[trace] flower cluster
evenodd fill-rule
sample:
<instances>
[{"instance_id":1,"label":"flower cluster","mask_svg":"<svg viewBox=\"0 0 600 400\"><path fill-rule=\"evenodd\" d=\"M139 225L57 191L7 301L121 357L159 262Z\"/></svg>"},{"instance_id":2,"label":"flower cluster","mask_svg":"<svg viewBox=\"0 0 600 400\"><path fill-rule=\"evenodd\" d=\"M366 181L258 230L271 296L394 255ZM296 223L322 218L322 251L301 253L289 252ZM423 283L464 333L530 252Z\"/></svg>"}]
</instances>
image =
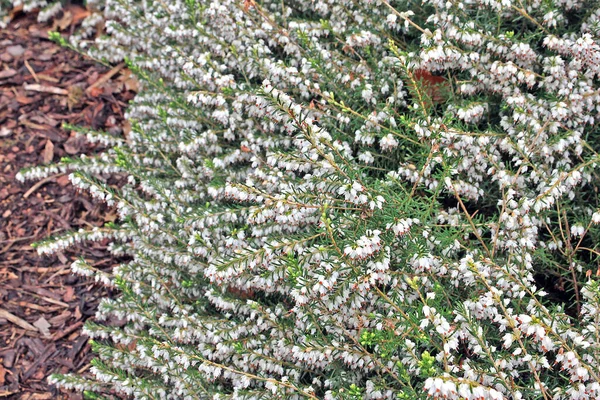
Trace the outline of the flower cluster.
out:
<instances>
[{"instance_id":1,"label":"flower cluster","mask_svg":"<svg viewBox=\"0 0 600 400\"><path fill-rule=\"evenodd\" d=\"M344 250L344 254L351 259L364 259L370 257L381 249L382 243L380 236L381 232L382 231L376 230L372 232L367 232L367 235L362 236L352 245L347 246Z\"/></svg>"}]
</instances>

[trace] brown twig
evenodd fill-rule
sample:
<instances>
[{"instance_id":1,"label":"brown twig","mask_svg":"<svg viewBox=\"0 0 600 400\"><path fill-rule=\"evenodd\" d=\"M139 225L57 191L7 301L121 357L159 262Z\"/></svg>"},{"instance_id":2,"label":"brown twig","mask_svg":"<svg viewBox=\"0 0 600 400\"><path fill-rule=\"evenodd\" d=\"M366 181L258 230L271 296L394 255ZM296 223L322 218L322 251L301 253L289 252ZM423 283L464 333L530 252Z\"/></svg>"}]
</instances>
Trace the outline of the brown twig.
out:
<instances>
[{"instance_id":1,"label":"brown twig","mask_svg":"<svg viewBox=\"0 0 600 400\"><path fill-rule=\"evenodd\" d=\"M26 59L25 61L24 59L24 64L36 82L39 83L39 79L35 72Z\"/></svg>"},{"instance_id":2,"label":"brown twig","mask_svg":"<svg viewBox=\"0 0 600 400\"><path fill-rule=\"evenodd\" d=\"M100 86L108 81L122 69L123 69L125 65L124 63L120 63L105 74L96 81L86 89L86 93L90 93L93 89Z\"/></svg>"},{"instance_id":3,"label":"brown twig","mask_svg":"<svg viewBox=\"0 0 600 400\"><path fill-rule=\"evenodd\" d=\"M58 173L60 174L53 175L43 179L32 186L23 196L24 199L26 199L34 192L39 188L45 184L51 181L60 176L64 175L64 173Z\"/></svg>"}]
</instances>

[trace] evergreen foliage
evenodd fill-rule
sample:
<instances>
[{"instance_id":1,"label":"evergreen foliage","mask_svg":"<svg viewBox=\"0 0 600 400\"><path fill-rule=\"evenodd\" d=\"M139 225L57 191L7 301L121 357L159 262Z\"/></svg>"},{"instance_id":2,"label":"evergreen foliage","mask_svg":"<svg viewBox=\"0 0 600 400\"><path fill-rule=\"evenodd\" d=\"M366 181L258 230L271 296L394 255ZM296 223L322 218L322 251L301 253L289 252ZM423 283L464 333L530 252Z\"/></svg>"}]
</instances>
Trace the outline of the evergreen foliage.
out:
<instances>
[{"instance_id":1,"label":"evergreen foliage","mask_svg":"<svg viewBox=\"0 0 600 400\"><path fill-rule=\"evenodd\" d=\"M393 1L389 0L108 0L104 8L108 36L97 39L89 54L112 63L124 59L141 80L142 89L127 111L134 129L125 140L102 133L80 132L114 147L96 159L65 160L61 165L22 171L22 179L36 179L59 170L70 171L73 184L118 208L119 222L93 232L76 232L38 245L38 251L50 253L80 240L114 239L113 252L132 257L109 276L78 260L72 270L93 276L119 289L119 297L101 301L97 323L85 325L98 357L93 366L94 381L75 376L55 376L56 384L101 395L113 390L142 399L600 399L600 328L598 167L600 142L595 122L600 105L600 8L597 2L570 0ZM126 174L128 185L113 191L103 181L108 174ZM128 320L122 328L103 323L112 316Z\"/></svg>"}]
</instances>

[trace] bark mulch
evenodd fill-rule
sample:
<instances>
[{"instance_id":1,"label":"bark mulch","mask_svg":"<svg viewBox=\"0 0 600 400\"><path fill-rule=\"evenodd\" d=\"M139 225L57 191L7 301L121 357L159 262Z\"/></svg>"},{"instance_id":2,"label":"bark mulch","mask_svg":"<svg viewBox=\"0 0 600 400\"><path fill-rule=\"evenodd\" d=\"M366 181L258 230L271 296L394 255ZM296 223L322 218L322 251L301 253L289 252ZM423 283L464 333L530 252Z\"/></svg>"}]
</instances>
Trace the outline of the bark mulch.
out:
<instances>
[{"instance_id":1,"label":"bark mulch","mask_svg":"<svg viewBox=\"0 0 600 400\"><path fill-rule=\"evenodd\" d=\"M115 219L114 211L99 204L73 188L65 175L56 175L38 182L19 183L15 179L16 172L25 167L59 161L61 157L100 152L102 147L90 144L61 127L64 122L127 135L123 114L126 104L135 95L136 83L120 65L110 70L47 40L47 32L52 26L37 23L33 14L17 16L6 29L0 31L0 399L76 399L82 396L60 391L46 383L51 373L86 373L92 356L87 338L81 331L82 324L94 315L99 299L111 294L95 282L70 274L70 264L81 255L97 268L108 269L118 263L107 251L107 242L87 243L53 256L39 256L30 244L46 237L84 228L99 226ZM72 14L83 11L74 7Z\"/></svg>"}]
</instances>

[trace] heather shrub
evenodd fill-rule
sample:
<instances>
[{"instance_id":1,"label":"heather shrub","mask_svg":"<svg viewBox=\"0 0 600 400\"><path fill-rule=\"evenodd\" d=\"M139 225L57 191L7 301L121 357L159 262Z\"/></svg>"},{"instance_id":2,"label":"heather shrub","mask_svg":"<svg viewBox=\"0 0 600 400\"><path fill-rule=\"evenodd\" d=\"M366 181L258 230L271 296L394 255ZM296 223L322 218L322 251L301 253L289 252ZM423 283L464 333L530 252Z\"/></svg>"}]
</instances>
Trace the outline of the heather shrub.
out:
<instances>
[{"instance_id":1,"label":"heather shrub","mask_svg":"<svg viewBox=\"0 0 600 400\"><path fill-rule=\"evenodd\" d=\"M459 1L315 0L290 1L218 0L152 1L110 0L105 4L106 32L88 51L95 57L115 62L125 59L143 86L128 111L133 130L124 139L99 132L80 132L112 146L104 155L21 172L23 180L69 170L72 184L117 207L120 221L98 230L72 233L37 245L46 254L81 240L113 239L112 251L131 258L108 275L79 260L72 269L119 288L120 296L101 301L96 322L85 325L98 356L93 365L94 379L55 375L57 385L98 394L119 393L142 399L381 399L600 399L599 277L598 133L595 124L600 103L599 7L595 1ZM128 184L118 190L105 183L111 173L128 177Z\"/></svg>"}]
</instances>

